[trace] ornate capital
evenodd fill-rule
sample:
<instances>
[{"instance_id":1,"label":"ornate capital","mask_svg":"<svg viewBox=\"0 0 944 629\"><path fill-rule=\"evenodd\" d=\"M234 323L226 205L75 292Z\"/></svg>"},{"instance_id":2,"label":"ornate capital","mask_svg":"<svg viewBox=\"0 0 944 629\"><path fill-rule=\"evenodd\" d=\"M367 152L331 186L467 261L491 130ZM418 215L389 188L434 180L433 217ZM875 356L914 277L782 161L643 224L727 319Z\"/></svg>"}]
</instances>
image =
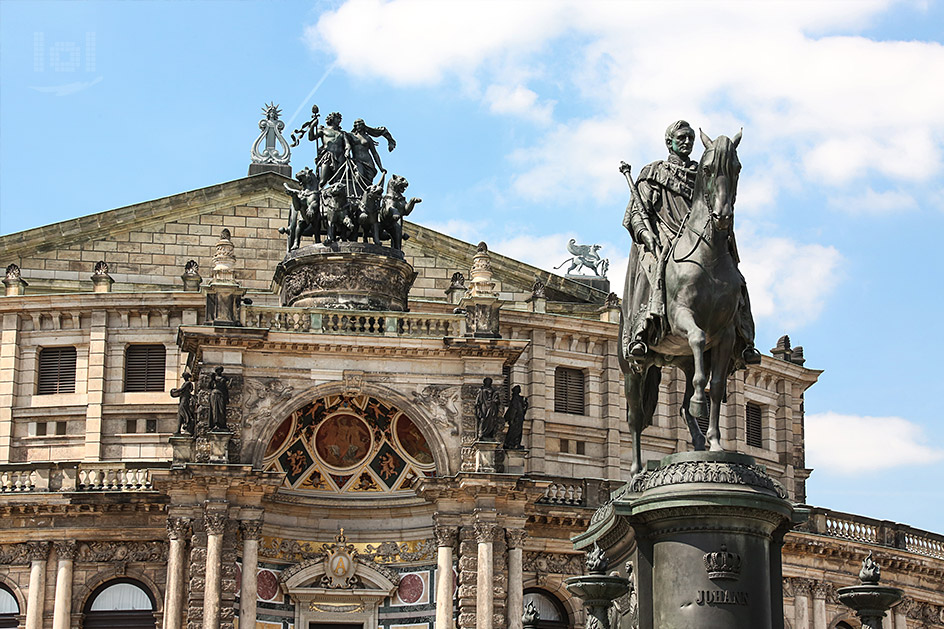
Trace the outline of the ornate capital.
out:
<instances>
[{"instance_id":1,"label":"ornate capital","mask_svg":"<svg viewBox=\"0 0 944 629\"><path fill-rule=\"evenodd\" d=\"M45 561L48 556L50 546L49 542L27 542L27 559L30 561Z\"/></svg>"},{"instance_id":2,"label":"ornate capital","mask_svg":"<svg viewBox=\"0 0 944 629\"><path fill-rule=\"evenodd\" d=\"M225 513L220 513L212 512L206 514L205 519L206 530L209 535L222 535L228 518Z\"/></svg>"},{"instance_id":3,"label":"ornate capital","mask_svg":"<svg viewBox=\"0 0 944 629\"><path fill-rule=\"evenodd\" d=\"M257 540L261 537L262 522L259 520L244 520L240 522L240 528L244 540Z\"/></svg>"},{"instance_id":4,"label":"ornate capital","mask_svg":"<svg viewBox=\"0 0 944 629\"><path fill-rule=\"evenodd\" d=\"M54 542L57 558L61 560L74 560L77 550L77 542L73 540L68 541L60 541Z\"/></svg>"},{"instance_id":5,"label":"ornate capital","mask_svg":"<svg viewBox=\"0 0 944 629\"><path fill-rule=\"evenodd\" d=\"M496 524L491 522L475 522L474 527L476 540L480 543L487 542L493 542L497 528Z\"/></svg>"},{"instance_id":6,"label":"ornate capital","mask_svg":"<svg viewBox=\"0 0 944 629\"><path fill-rule=\"evenodd\" d=\"M456 527L452 527L438 524L434 526L434 533L438 547L451 547L455 546L458 531Z\"/></svg>"},{"instance_id":7,"label":"ornate capital","mask_svg":"<svg viewBox=\"0 0 944 629\"><path fill-rule=\"evenodd\" d=\"M185 539L191 534L191 521L189 518L179 517L168 517L166 527L167 525L168 538L171 540Z\"/></svg>"},{"instance_id":8,"label":"ornate capital","mask_svg":"<svg viewBox=\"0 0 944 629\"><path fill-rule=\"evenodd\" d=\"M814 598L826 598L832 595L834 590L833 586L829 583L824 581L814 581L812 584L812 593Z\"/></svg>"},{"instance_id":9,"label":"ornate capital","mask_svg":"<svg viewBox=\"0 0 944 629\"><path fill-rule=\"evenodd\" d=\"M523 529L505 529L506 542L509 549L521 548L525 540L528 536L527 532Z\"/></svg>"},{"instance_id":10,"label":"ornate capital","mask_svg":"<svg viewBox=\"0 0 944 629\"><path fill-rule=\"evenodd\" d=\"M811 580L803 578L795 578L791 579L794 590L794 595L799 598L800 596L810 598L812 591L813 583Z\"/></svg>"}]
</instances>

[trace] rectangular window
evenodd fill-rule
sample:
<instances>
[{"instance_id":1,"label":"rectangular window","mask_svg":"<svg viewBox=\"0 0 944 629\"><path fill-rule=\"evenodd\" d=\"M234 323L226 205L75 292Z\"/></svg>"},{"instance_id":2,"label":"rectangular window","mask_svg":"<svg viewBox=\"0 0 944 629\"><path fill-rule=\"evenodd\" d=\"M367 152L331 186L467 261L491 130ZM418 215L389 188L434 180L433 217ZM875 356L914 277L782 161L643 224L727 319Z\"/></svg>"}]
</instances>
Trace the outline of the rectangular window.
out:
<instances>
[{"instance_id":1,"label":"rectangular window","mask_svg":"<svg viewBox=\"0 0 944 629\"><path fill-rule=\"evenodd\" d=\"M133 419L126 420L125 433L131 434L137 432L137 420Z\"/></svg>"},{"instance_id":2,"label":"rectangular window","mask_svg":"<svg viewBox=\"0 0 944 629\"><path fill-rule=\"evenodd\" d=\"M585 376L582 370L563 367L557 367L555 371L554 385L555 405L555 411L578 415L585 415Z\"/></svg>"},{"instance_id":3,"label":"rectangular window","mask_svg":"<svg viewBox=\"0 0 944 629\"><path fill-rule=\"evenodd\" d=\"M57 421L55 428L55 434L61 436L67 434L67 422L63 421Z\"/></svg>"},{"instance_id":4,"label":"rectangular window","mask_svg":"<svg viewBox=\"0 0 944 629\"><path fill-rule=\"evenodd\" d=\"M132 345L127 348L125 355L125 366L124 391L129 392L164 392L165 384L166 350L164 345Z\"/></svg>"},{"instance_id":5,"label":"rectangular window","mask_svg":"<svg viewBox=\"0 0 944 629\"><path fill-rule=\"evenodd\" d=\"M51 347L41 349L39 353L39 363L37 395L67 393L74 393L76 376L76 347Z\"/></svg>"},{"instance_id":6,"label":"rectangular window","mask_svg":"<svg viewBox=\"0 0 944 629\"><path fill-rule=\"evenodd\" d=\"M146 419L146 433L157 433L157 419Z\"/></svg>"},{"instance_id":7,"label":"rectangular window","mask_svg":"<svg viewBox=\"0 0 944 629\"><path fill-rule=\"evenodd\" d=\"M45 436L47 433L47 422L43 421L40 421L35 423L35 436Z\"/></svg>"},{"instance_id":8,"label":"rectangular window","mask_svg":"<svg viewBox=\"0 0 944 629\"><path fill-rule=\"evenodd\" d=\"M756 404L748 402L746 405L746 437L747 445L759 448L763 447L763 411L762 407Z\"/></svg>"},{"instance_id":9,"label":"rectangular window","mask_svg":"<svg viewBox=\"0 0 944 629\"><path fill-rule=\"evenodd\" d=\"M581 455L585 455L585 449L586 443L582 441L577 441L576 444L576 454Z\"/></svg>"},{"instance_id":10,"label":"rectangular window","mask_svg":"<svg viewBox=\"0 0 944 629\"><path fill-rule=\"evenodd\" d=\"M559 451L562 453L569 453L570 444L569 440L561 438L559 441Z\"/></svg>"}]
</instances>

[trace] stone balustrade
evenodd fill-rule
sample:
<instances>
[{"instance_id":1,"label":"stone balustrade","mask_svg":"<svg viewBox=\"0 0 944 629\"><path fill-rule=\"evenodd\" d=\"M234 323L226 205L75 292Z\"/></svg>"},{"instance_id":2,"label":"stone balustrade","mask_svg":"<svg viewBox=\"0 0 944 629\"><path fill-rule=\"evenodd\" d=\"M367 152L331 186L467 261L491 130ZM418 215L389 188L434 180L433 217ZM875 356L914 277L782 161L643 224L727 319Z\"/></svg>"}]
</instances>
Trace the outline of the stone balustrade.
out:
<instances>
[{"instance_id":1,"label":"stone balustrade","mask_svg":"<svg viewBox=\"0 0 944 629\"><path fill-rule=\"evenodd\" d=\"M242 309L242 323L246 326L282 332L325 334L391 336L421 338L454 337L465 335L466 330L466 317L461 314L352 311L344 311L316 308L302 308L259 306L247 306Z\"/></svg>"},{"instance_id":2,"label":"stone balustrade","mask_svg":"<svg viewBox=\"0 0 944 629\"><path fill-rule=\"evenodd\" d=\"M0 494L63 492L131 492L152 490L151 477L151 469L168 467L169 463L157 462L144 464L132 463L36 462L7 464L0 465Z\"/></svg>"},{"instance_id":3,"label":"stone balustrade","mask_svg":"<svg viewBox=\"0 0 944 629\"><path fill-rule=\"evenodd\" d=\"M552 482L546 489L543 497L537 501L540 503L547 504L581 506L585 505L585 496L586 492L582 481Z\"/></svg>"},{"instance_id":4,"label":"stone balustrade","mask_svg":"<svg viewBox=\"0 0 944 629\"><path fill-rule=\"evenodd\" d=\"M944 535L919 530L906 525L884 520L877 520L857 515L838 512L816 507L811 509L809 520L800 530L821 535L899 549L925 556L944 559Z\"/></svg>"}]
</instances>

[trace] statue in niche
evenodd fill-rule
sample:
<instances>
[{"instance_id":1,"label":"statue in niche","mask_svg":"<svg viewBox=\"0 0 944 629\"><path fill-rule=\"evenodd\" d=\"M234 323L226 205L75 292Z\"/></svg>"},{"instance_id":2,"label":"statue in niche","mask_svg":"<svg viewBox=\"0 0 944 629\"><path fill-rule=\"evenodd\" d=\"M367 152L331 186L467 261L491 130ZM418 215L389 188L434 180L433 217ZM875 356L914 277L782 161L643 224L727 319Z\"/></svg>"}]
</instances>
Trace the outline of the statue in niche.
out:
<instances>
[{"instance_id":1,"label":"statue in niche","mask_svg":"<svg viewBox=\"0 0 944 629\"><path fill-rule=\"evenodd\" d=\"M195 418L193 403L194 384L191 379L191 374L186 371L181 375L184 382L180 387L171 389L170 394L173 398L178 398L178 409L177 413L178 423L176 434L184 436L191 436L194 434Z\"/></svg>"},{"instance_id":2,"label":"statue in niche","mask_svg":"<svg viewBox=\"0 0 944 629\"><path fill-rule=\"evenodd\" d=\"M228 427L226 417L226 411L229 400L229 379L223 375L223 366L218 366L209 374L207 386L209 390L208 402L209 420L209 431L228 431Z\"/></svg>"},{"instance_id":3,"label":"statue in niche","mask_svg":"<svg viewBox=\"0 0 944 629\"><path fill-rule=\"evenodd\" d=\"M511 391L511 397L508 403L504 418L508 426L503 446L507 450L519 450L524 448L521 444L525 414L528 410L529 404L527 397L521 396L521 387L518 385L514 385Z\"/></svg>"},{"instance_id":4,"label":"statue in niche","mask_svg":"<svg viewBox=\"0 0 944 629\"><path fill-rule=\"evenodd\" d=\"M476 397L475 404L475 414L477 422L477 440L482 441L489 441L494 442L502 424L500 409L501 403L501 398L499 390L493 387L491 378L485 377Z\"/></svg>"}]
</instances>

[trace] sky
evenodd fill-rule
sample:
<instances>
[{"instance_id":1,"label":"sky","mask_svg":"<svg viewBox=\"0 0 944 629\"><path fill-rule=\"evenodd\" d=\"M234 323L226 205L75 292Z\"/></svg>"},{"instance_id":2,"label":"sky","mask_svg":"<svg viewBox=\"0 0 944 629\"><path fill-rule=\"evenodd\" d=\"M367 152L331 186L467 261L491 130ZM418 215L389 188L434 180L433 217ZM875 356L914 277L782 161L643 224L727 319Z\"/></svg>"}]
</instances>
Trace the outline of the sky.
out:
<instances>
[{"instance_id":1,"label":"sky","mask_svg":"<svg viewBox=\"0 0 944 629\"><path fill-rule=\"evenodd\" d=\"M944 3L911 1L775 2L430 1L236 2L0 2L0 233L5 234L245 177L264 103L279 103L288 132L309 119L311 106L342 113L346 130L356 117L388 128L397 140L396 151L381 153L386 167L410 180L410 192L424 199L410 219L469 242L488 241L491 250L551 270L567 258L566 240L602 244L614 290L620 292L631 239L620 224L629 192L617 165L625 159L635 171L665 155L663 132L670 122L683 118L712 137L743 132L736 224L739 248L757 325L757 346L767 352L783 333L805 349L806 366L825 371L806 396L808 503L944 533L944 381L941 370L944 291L939 253L944 242ZM295 170L312 163L315 148L306 142L293 151Z\"/></svg>"}]
</instances>

